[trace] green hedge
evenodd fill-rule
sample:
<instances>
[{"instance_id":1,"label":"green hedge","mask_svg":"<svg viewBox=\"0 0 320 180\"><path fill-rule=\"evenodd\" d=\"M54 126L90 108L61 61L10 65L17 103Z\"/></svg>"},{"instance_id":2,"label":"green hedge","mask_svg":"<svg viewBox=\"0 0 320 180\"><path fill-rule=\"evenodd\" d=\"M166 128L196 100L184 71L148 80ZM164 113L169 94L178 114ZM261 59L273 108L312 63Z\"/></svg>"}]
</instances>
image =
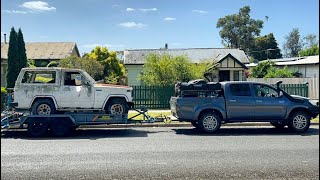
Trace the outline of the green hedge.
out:
<instances>
[{"instance_id":1,"label":"green hedge","mask_svg":"<svg viewBox=\"0 0 320 180\"><path fill-rule=\"evenodd\" d=\"M6 98L7 93L6 89L3 87L1 87L1 111L3 111L6 105L7 97Z\"/></svg>"}]
</instances>

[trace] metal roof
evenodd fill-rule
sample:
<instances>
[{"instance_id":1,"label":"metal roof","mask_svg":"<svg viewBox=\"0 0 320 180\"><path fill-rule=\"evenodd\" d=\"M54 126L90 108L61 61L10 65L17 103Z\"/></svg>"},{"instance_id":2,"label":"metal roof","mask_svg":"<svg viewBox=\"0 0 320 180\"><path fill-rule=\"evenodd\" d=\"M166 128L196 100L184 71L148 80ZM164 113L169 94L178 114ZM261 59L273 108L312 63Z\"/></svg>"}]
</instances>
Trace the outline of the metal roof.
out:
<instances>
[{"instance_id":1,"label":"metal roof","mask_svg":"<svg viewBox=\"0 0 320 180\"><path fill-rule=\"evenodd\" d=\"M295 58L287 58L283 62L282 59L271 60L274 61L276 65L281 66L283 66L288 65L288 66L292 65L296 65L311 64L319 64L319 55L314 55L316 56L310 56ZM248 67L253 67L257 65L257 63L251 63L246 65ZM289 59L291 59L291 62L290 60L286 60Z\"/></svg>"},{"instance_id":2,"label":"metal roof","mask_svg":"<svg viewBox=\"0 0 320 180\"><path fill-rule=\"evenodd\" d=\"M76 50L78 56L80 56L76 43L72 42L32 42L30 43L25 43L27 58L30 59L62 59L68 56L70 56L74 49ZM9 44L1 43L1 59L7 59L7 56Z\"/></svg>"},{"instance_id":3,"label":"metal roof","mask_svg":"<svg viewBox=\"0 0 320 180\"><path fill-rule=\"evenodd\" d=\"M176 56L185 55L194 63L198 63L202 60L209 59L214 59L219 61L229 54L230 54L241 62L241 63L245 64L249 63L249 59L243 51L239 49L219 48L188 48L186 49L145 49L125 50L124 53L124 64L144 64L147 56L152 53L161 55L166 53L172 56Z\"/></svg>"}]
</instances>

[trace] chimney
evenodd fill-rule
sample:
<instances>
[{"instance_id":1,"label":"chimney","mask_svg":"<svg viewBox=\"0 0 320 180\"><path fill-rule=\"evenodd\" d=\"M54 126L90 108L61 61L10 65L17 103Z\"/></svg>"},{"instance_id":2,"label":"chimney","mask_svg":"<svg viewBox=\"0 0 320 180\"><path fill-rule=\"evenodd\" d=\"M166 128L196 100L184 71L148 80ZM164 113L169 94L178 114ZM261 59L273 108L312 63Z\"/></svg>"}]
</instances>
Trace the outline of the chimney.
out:
<instances>
[{"instance_id":1,"label":"chimney","mask_svg":"<svg viewBox=\"0 0 320 180\"><path fill-rule=\"evenodd\" d=\"M6 39L6 33L4 33L4 40L5 44L7 44Z\"/></svg>"},{"instance_id":2,"label":"chimney","mask_svg":"<svg viewBox=\"0 0 320 180\"><path fill-rule=\"evenodd\" d=\"M168 45L169 44L165 43L165 49L168 49Z\"/></svg>"}]
</instances>

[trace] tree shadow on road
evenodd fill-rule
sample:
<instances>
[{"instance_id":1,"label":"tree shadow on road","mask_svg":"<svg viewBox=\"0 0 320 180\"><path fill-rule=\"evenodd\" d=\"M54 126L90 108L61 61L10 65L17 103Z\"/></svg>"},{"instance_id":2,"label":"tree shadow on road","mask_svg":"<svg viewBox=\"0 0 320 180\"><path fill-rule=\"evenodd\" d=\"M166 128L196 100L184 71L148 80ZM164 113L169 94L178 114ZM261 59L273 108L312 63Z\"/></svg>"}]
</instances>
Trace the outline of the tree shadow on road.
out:
<instances>
[{"instance_id":1,"label":"tree shadow on road","mask_svg":"<svg viewBox=\"0 0 320 180\"><path fill-rule=\"evenodd\" d=\"M25 129L17 129L9 130L2 132L1 133L1 138L4 139L8 138L19 139L26 139L35 140L33 139L44 140L65 139L88 139L93 140L105 138L120 138L141 137L146 137L148 136L148 132L144 131L140 131L132 129L125 128L125 129L110 128L110 129L106 128L102 128L96 129L89 128L85 129L80 128L78 129L70 132L67 136L61 137L57 137L50 134L50 130L45 136L37 138L31 137L29 135Z\"/></svg>"},{"instance_id":2,"label":"tree shadow on road","mask_svg":"<svg viewBox=\"0 0 320 180\"><path fill-rule=\"evenodd\" d=\"M278 129L271 127L224 127L222 126L217 132L212 134L208 133L204 133L204 132L196 128L184 129L173 129L176 133L177 134L183 135L198 136L266 136L275 135L273 136L282 135L280 136L287 135L295 135L306 136L319 135L319 129L310 127L308 131L304 133L296 133L289 130L291 129L286 128L282 129Z\"/></svg>"}]
</instances>

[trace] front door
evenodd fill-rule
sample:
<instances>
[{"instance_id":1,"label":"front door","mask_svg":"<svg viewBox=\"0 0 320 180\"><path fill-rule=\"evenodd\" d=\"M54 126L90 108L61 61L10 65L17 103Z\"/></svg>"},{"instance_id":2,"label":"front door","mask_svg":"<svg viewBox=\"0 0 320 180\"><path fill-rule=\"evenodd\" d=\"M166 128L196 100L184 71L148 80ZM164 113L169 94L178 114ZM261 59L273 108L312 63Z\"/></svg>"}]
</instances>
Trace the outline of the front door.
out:
<instances>
[{"instance_id":1,"label":"front door","mask_svg":"<svg viewBox=\"0 0 320 180\"><path fill-rule=\"evenodd\" d=\"M94 100L94 92L90 89L92 88L91 86L87 86L83 84L81 85L76 85L75 81L76 77L81 76L81 78L85 78L79 73L81 72L73 71L65 71L62 78L63 80L61 87L61 94L59 95L60 99L59 104L59 108L76 109L93 108ZM84 82L86 81L81 81Z\"/></svg>"},{"instance_id":2,"label":"front door","mask_svg":"<svg viewBox=\"0 0 320 180\"><path fill-rule=\"evenodd\" d=\"M226 100L227 114L228 121L229 120L233 120L242 121L240 120L249 121L253 121L254 119L254 111L253 111L255 104L254 99L251 92L249 84L231 84L230 83L229 88L227 87L225 88L230 90L227 92L229 95Z\"/></svg>"},{"instance_id":3,"label":"front door","mask_svg":"<svg viewBox=\"0 0 320 180\"><path fill-rule=\"evenodd\" d=\"M228 81L230 81L230 71L228 70L222 70L220 71L219 72L219 82Z\"/></svg>"},{"instance_id":4,"label":"front door","mask_svg":"<svg viewBox=\"0 0 320 180\"><path fill-rule=\"evenodd\" d=\"M254 109L255 117L256 120L281 120L285 118L286 114L287 108L286 104L288 103L286 98L283 96L278 97L278 94L276 90L270 86L265 85L261 84L254 84L253 87L255 101L255 105Z\"/></svg>"}]
</instances>

